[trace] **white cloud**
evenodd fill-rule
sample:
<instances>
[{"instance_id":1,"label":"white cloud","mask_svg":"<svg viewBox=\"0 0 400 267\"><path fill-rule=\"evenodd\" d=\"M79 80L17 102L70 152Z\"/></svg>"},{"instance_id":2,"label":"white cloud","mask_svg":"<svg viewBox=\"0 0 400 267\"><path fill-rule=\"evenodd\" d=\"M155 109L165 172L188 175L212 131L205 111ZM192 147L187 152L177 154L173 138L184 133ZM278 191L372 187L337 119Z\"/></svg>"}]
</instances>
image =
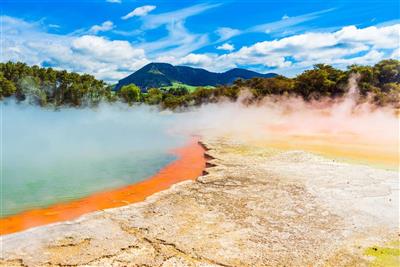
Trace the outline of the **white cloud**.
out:
<instances>
[{"instance_id":1,"label":"white cloud","mask_svg":"<svg viewBox=\"0 0 400 267\"><path fill-rule=\"evenodd\" d=\"M227 53L222 55L212 54L191 54L185 57L179 58L168 58L169 62L175 64L186 64L199 66L216 71L221 71L238 66L262 66L266 69L276 69L280 72L294 74L293 71L301 71L318 63L322 63L331 64L340 67L344 67L350 64L373 64L385 58L393 57L398 51L400 24L383 27L376 27L358 28L354 26L348 26L334 32L314 32L301 34L274 40L254 43L253 45L245 46L234 52Z\"/></svg>"},{"instance_id":2,"label":"white cloud","mask_svg":"<svg viewBox=\"0 0 400 267\"><path fill-rule=\"evenodd\" d=\"M182 57L208 44L209 40L207 34L197 34L189 32L186 28L183 21L179 21L165 26L168 32L168 35L162 38L152 42L144 42L138 45L142 48L148 53L157 57L159 53L166 57L172 56L175 57Z\"/></svg>"},{"instance_id":3,"label":"white cloud","mask_svg":"<svg viewBox=\"0 0 400 267\"><path fill-rule=\"evenodd\" d=\"M166 56L163 55L156 58L156 62L164 62L169 63L175 65L186 65L188 66L204 68L210 71L220 72L237 66L232 62L223 61L217 54L209 53L205 54L191 53L187 55L182 57Z\"/></svg>"},{"instance_id":4,"label":"white cloud","mask_svg":"<svg viewBox=\"0 0 400 267\"><path fill-rule=\"evenodd\" d=\"M396 48L398 49L394 50L390 57L396 59L400 59L400 48Z\"/></svg>"},{"instance_id":5,"label":"white cloud","mask_svg":"<svg viewBox=\"0 0 400 267\"><path fill-rule=\"evenodd\" d=\"M281 20L276 21L263 24L260 24L249 28L242 32L261 32L269 34L274 32L281 31L289 31L292 27L305 22L316 19L325 14L335 9L327 9L325 10L318 11L316 12L308 13L297 16L290 17L286 16L283 16Z\"/></svg>"},{"instance_id":6,"label":"white cloud","mask_svg":"<svg viewBox=\"0 0 400 267\"><path fill-rule=\"evenodd\" d=\"M112 21L106 21L99 25L95 25L90 28L89 33L96 34L99 32L103 32L112 30L115 27Z\"/></svg>"},{"instance_id":7,"label":"white cloud","mask_svg":"<svg viewBox=\"0 0 400 267\"><path fill-rule=\"evenodd\" d=\"M127 41L109 40L103 37L90 35L76 36L53 34L48 33L39 23L29 23L19 19L3 16L0 19L3 26L3 37L0 41L3 51L0 61L21 61L31 65L35 64L40 65L49 65L54 67L82 73L88 73L110 82L114 82L128 75L149 62L143 49L135 47Z\"/></svg>"},{"instance_id":8,"label":"white cloud","mask_svg":"<svg viewBox=\"0 0 400 267\"><path fill-rule=\"evenodd\" d=\"M224 54L210 53L197 53L195 51L211 43L208 34L190 32L185 26L185 19L189 16L207 10L210 6L198 5L189 9L179 10L172 12L142 17L143 29L164 26L169 34L153 42L139 41L134 46L130 42L119 40L110 40L106 38L92 35L102 29L113 27L104 23L83 36L51 34L42 23L29 23L23 20L5 16L0 17L3 27L3 37L0 41L3 51L0 56L0 61L23 61L29 64L43 64L78 72L90 73L101 79L109 81L115 81L131 73L151 61L160 61L174 64L189 65L205 68L214 71L223 71L233 67L253 67L266 70L275 69L278 73L289 74L294 74L312 66L317 63L331 64L340 67L344 67L349 64L373 64L382 59L392 57L399 58L399 39L400 23L391 25L360 28L353 26L347 26L332 32L309 32L272 40L257 42L234 50L232 44L224 43L216 48L226 50ZM176 15L176 20L166 19L172 13Z\"/></svg>"},{"instance_id":9,"label":"white cloud","mask_svg":"<svg viewBox=\"0 0 400 267\"><path fill-rule=\"evenodd\" d=\"M178 64L190 65L195 66L207 66L211 64L212 64L212 58L205 54L194 54L192 53L182 58L178 61Z\"/></svg>"},{"instance_id":10,"label":"white cloud","mask_svg":"<svg viewBox=\"0 0 400 267\"><path fill-rule=\"evenodd\" d=\"M234 50L234 46L231 44L229 43L225 43L217 47L217 49L222 50L230 51L230 52Z\"/></svg>"},{"instance_id":11,"label":"white cloud","mask_svg":"<svg viewBox=\"0 0 400 267\"><path fill-rule=\"evenodd\" d=\"M106 0L106 2L113 3L122 3L122 1L120 0Z\"/></svg>"},{"instance_id":12,"label":"white cloud","mask_svg":"<svg viewBox=\"0 0 400 267\"><path fill-rule=\"evenodd\" d=\"M159 27L165 25L182 21L190 17L201 13L207 10L220 6L220 4L200 4L192 6L181 9L163 13L155 15L150 15L142 18L143 23L142 28L143 30L154 29Z\"/></svg>"},{"instance_id":13,"label":"white cloud","mask_svg":"<svg viewBox=\"0 0 400 267\"><path fill-rule=\"evenodd\" d=\"M290 17L287 15L285 15L279 20L262 24L256 25L249 28L240 30L228 27L222 27L218 28L215 32L220 38L215 42L222 42L239 35L257 32L265 33L272 36L276 36L278 35L283 36L306 30L305 26L298 26L304 23L318 18L323 15L334 10L335 9L326 9L320 11L309 13L304 14L297 16Z\"/></svg>"},{"instance_id":14,"label":"white cloud","mask_svg":"<svg viewBox=\"0 0 400 267\"><path fill-rule=\"evenodd\" d=\"M216 42L221 42L229 39L233 37L241 34L242 33L240 30L227 27L221 27L216 30L216 34L219 36L219 40Z\"/></svg>"},{"instance_id":15,"label":"white cloud","mask_svg":"<svg viewBox=\"0 0 400 267\"><path fill-rule=\"evenodd\" d=\"M58 35L49 33L37 23L29 23L22 20L6 17L15 20L5 23L11 30L3 32L5 37L1 41L7 49L2 60L20 60L30 64L43 64L80 72L86 72L94 75L98 78L110 81L114 81L127 75L149 62L149 56L153 61L159 59L161 54L163 58L182 58L194 51L209 44L208 34L199 34L190 32L185 26L185 19L220 5L201 4L197 5L161 14L144 16L140 18L142 22L141 30L152 29L165 26L168 31L167 35L155 41L147 42L142 39L133 47L130 42L116 40L112 41L105 38L97 37L92 35L101 31L110 30L115 25L108 23L94 26L87 31L78 30L68 35ZM16 35L15 31L23 30L24 34ZM139 12L135 15L143 14Z\"/></svg>"},{"instance_id":16,"label":"white cloud","mask_svg":"<svg viewBox=\"0 0 400 267\"><path fill-rule=\"evenodd\" d=\"M126 15L122 17L120 17L124 20L137 16L137 17L141 17L145 16L150 12L155 9L156 9L156 6L152 5L146 5L144 6L138 7L136 8L132 11Z\"/></svg>"},{"instance_id":17,"label":"white cloud","mask_svg":"<svg viewBox=\"0 0 400 267\"><path fill-rule=\"evenodd\" d=\"M361 43L370 45L375 48L388 49L398 48L400 41L400 35L399 37L400 29L400 24L395 24L395 25L380 27L368 27L363 29L359 29L354 26L345 27L341 30L335 33L335 37L339 42L348 43Z\"/></svg>"},{"instance_id":18,"label":"white cloud","mask_svg":"<svg viewBox=\"0 0 400 267\"><path fill-rule=\"evenodd\" d=\"M72 50L77 53L82 54L88 57L110 63L126 60L134 58L144 58L145 56L143 50L134 48L129 42L125 41L119 41L117 40L111 41L102 37L90 35L86 35L74 39L71 46Z\"/></svg>"},{"instance_id":19,"label":"white cloud","mask_svg":"<svg viewBox=\"0 0 400 267\"><path fill-rule=\"evenodd\" d=\"M393 50L398 47L399 39L400 24L380 28L372 27L359 29L354 26L345 27L338 31L331 33L305 33L271 41L258 42L250 46L243 47L236 52L228 54L223 59L242 64L261 64L270 67L283 68L292 66L292 64L304 64L305 61L308 66L321 62L331 64L342 64L346 62L351 62L350 58L361 59L371 61L378 60L384 56L384 50ZM363 56L358 56L361 54L366 54Z\"/></svg>"},{"instance_id":20,"label":"white cloud","mask_svg":"<svg viewBox=\"0 0 400 267\"><path fill-rule=\"evenodd\" d=\"M138 45L142 48L145 49L147 53L157 60L162 52L162 58L168 58L183 57L198 49L202 48L210 43L208 33L203 34L193 33L188 30L185 25L185 21L190 17L201 13L212 8L219 6L218 4L199 4L193 6L169 12L154 15L150 15L141 18L142 21L141 30L145 32L147 30L163 27L167 30L168 34L155 41L147 42L144 41Z\"/></svg>"},{"instance_id":21,"label":"white cloud","mask_svg":"<svg viewBox=\"0 0 400 267\"><path fill-rule=\"evenodd\" d=\"M56 28L56 29L60 28L60 26L56 24L49 24L48 27L51 28Z\"/></svg>"}]
</instances>

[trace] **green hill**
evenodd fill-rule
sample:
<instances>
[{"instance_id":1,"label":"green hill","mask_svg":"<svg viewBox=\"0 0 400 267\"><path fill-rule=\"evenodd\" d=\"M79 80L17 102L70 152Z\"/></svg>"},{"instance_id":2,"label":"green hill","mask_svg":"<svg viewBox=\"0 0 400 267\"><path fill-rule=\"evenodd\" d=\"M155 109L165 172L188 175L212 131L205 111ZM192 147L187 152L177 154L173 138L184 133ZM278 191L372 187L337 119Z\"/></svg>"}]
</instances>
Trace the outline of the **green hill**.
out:
<instances>
[{"instance_id":1,"label":"green hill","mask_svg":"<svg viewBox=\"0 0 400 267\"><path fill-rule=\"evenodd\" d=\"M144 91L152 87L159 88L167 88L178 84L190 87L207 86L214 86L218 85L231 84L236 80L240 78L243 79L248 79L256 77L265 78L275 77L278 74L271 73L263 74L243 69L236 68L223 73L218 73L210 72L204 69L184 66L175 66L165 63L150 63L127 77L120 80L114 90L119 90L123 85L134 84L140 87Z\"/></svg>"}]
</instances>

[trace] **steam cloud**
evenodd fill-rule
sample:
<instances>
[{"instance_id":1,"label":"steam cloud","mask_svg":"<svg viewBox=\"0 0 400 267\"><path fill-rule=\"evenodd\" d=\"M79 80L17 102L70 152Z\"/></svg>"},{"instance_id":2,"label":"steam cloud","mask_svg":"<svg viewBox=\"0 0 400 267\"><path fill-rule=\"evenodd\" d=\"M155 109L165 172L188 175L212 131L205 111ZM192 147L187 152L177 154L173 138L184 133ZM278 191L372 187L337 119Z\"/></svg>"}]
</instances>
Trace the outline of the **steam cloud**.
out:
<instances>
[{"instance_id":1,"label":"steam cloud","mask_svg":"<svg viewBox=\"0 0 400 267\"><path fill-rule=\"evenodd\" d=\"M205 105L188 113L181 114L179 118L181 129L210 137L217 138L223 136L230 136L239 141L249 141L269 143L292 143L292 148L303 149L302 142L331 146L347 146L347 150L362 148L370 153L379 153L398 157L399 119L392 107L377 107L367 102L360 104L357 83L357 77L350 77L348 93L344 97L335 99L324 99L316 101L306 102L302 98L290 97L267 97L257 105L245 105L249 93L244 92L236 103L226 102Z\"/></svg>"},{"instance_id":2,"label":"steam cloud","mask_svg":"<svg viewBox=\"0 0 400 267\"><path fill-rule=\"evenodd\" d=\"M142 179L151 175L158 169L172 160L173 156L166 157L168 151L183 144L189 136L198 135L210 138L232 137L235 141L282 147L290 144L292 149L306 150L315 147L342 149L348 154L355 154L362 158L377 158L384 163L398 161L398 152L399 120L393 109L374 106L368 103L359 104L356 77L349 81L348 94L341 98L307 102L295 97L267 97L257 104L247 105L248 93L244 92L235 103L224 101L214 104L209 104L181 113L163 112L147 106L129 107L123 104L102 104L96 108L65 108L55 111L24 103L18 104L12 101L2 102L2 128L3 180L5 213L13 213L37 205L58 202L71 197L73 191L77 197L96 191L131 183L136 179Z\"/></svg>"},{"instance_id":3,"label":"steam cloud","mask_svg":"<svg viewBox=\"0 0 400 267\"><path fill-rule=\"evenodd\" d=\"M95 192L134 183L152 175L158 170L176 158L167 152L173 148L181 145L186 141L184 137L170 134L169 124L174 116L153 111L148 107L139 107L132 109L124 105L101 105L95 110L87 108L79 109L67 108L56 111L43 108L34 105L20 104L11 101L1 103L2 121L2 140L1 144L2 158L2 204L0 216L13 214L24 210L82 197Z\"/></svg>"},{"instance_id":4,"label":"steam cloud","mask_svg":"<svg viewBox=\"0 0 400 267\"><path fill-rule=\"evenodd\" d=\"M348 94L341 98L307 102L295 97L267 97L257 105L245 105L247 94L242 94L237 102L222 102L214 104L208 104L183 113L174 114L143 106L131 108L121 104L103 104L94 110L89 108L79 109L64 109L53 111L34 106L3 102L3 149L5 158L29 157L32 161L46 161L68 157L82 157L90 155L115 154L131 149L138 151L167 150L182 143L182 136L177 139L176 134L185 136L202 135L209 137L217 137L232 136L239 140L248 141L263 141L284 140L293 136L323 137L335 142L357 143L373 147L381 147L394 150L398 148L399 120L393 109L381 107L378 108L368 103L359 104L356 77L352 77L349 82Z\"/></svg>"},{"instance_id":5,"label":"steam cloud","mask_svg":"<svg viewBox=\"0 0 400 267\"><path fill-rule=\"evenodd\" d=\"M103 104L95 109L87 108L80 109L70 108L65 108L57 111L26 104L17 104L12 101L2 102L3 128L3 149L5 159L29 157L31 161L45 161L60 160L72 158L95 157L102 154L113 155L129 151L143 152L148 151L166 151L182 143L179 139L170 134L169 127L174 115L156 112L150 108L142 106L133 109L121 104L111 105Z\"/></svg>"}]
</instances>

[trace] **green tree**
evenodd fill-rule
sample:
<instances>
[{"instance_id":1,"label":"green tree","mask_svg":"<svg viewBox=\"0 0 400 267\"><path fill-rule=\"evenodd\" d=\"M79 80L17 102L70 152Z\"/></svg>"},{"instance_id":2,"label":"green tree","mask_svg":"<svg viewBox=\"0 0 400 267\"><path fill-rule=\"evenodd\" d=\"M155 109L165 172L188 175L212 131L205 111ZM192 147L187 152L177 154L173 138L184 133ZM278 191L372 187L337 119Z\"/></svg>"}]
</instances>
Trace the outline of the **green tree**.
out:
<instances>
[{"instance_id":1,"label":"green tree","mask_svg":"<svg viewBox=\"0 0 400 267\"><path fill-rule=\"evenodd\" d=\"M184 97L186 96L181 96L167 95L165 99L164 99L162 103L162 107L165 108L173 110L179 108L187 107L188 105L188 98Z\"/></svg>"},{"instance_id":2,"label":"green tree","mask_svg":"<svg viewBox=\"0 0 400 267\"><path fill-rule=\"evenodd\" d=\"M163 97L163 93L160 89L156 88L150 88L147 92L144 98L145 103L151 105L156 105L160 103L162 101Z\"/></svg>"},{"instance_id":3,"label":"green tree","mask_svg":"<svg viewBox=\"0 0 400 267\"><path fill-rule=\"evenodd\" d=\"M338 86L338 83L341 82L343 77L345 77L345 73L332 67L332 66L321 64L315 65L313 70L308 70L297 76L295 79L294 89L296 93L302 96L306 99L317 98L324 96L332 97L343 94L345 88Z\"/></svg>"},{"instance_id":4,"label":"green tree","mask_svg":"<svg viewBox=\"0 0 400 267\"><path fill-rule=\"evenodd\" d=\"M129 84L129 85L124 86L120 89L119 94L122 99L126 102L131 105L132 104L135 102L139 102L139 101L141 98L141 91L139 87L133 84Z\"/></svg>"},{"instance_id":5,"label":"green tree","mask_svg":"<svg viewBox=\"0 0 400 267\"><path fill-rule=\"evenodd\" d=\"M381 86L382 85L388 83L400 83L400 61L398 60L393 59L389 59L387 60L383 60L378 63L374 66L374 70L376 74L376 76Z\"/></svg>"},{"instance_id":6,"label":"green tree","mask_svg":"<svg viewBox=\"0 0 400 267\"><path fill-rule=\"evenodd\" d=\"M213 96L217 99L223 98L227 98L232 101L236 101L236 99L237 99L241 89L239 86L235 85L231 86L220 86L213 90Z\"/></svg>"},{"instance_id":7,"label":"green tree","mask_svg":"<svg viewBox=\"0 0 400 267\"><path fill-rule=\"evenodd\" d=\"M180 86L178 87L170 88L168 91L169 94L176 96L183 96L189 94L189 92L187 88L185 87Z\"/></svg>"},{"instance_id":8,"label":"green tree","mask_svg":"<svg viewBox=\"0 0 400 267\"><path fill-rule=\"evenodd\" d=\"M13 82L10 81L4 78L0 77L0 99L5 98L3 97L8 97L12 95L16 92L16 87Z\"/></svg>"},{"instance_id":9,"label":"green tree","mask_svg":"<svg viewBox=\"0 0 400 267\"><path fill-rule=\"evenodd\" d=\"M111 87L102 81L96 79L91 75L86 74L82 75L65 71L57 71L51 68L42 68L38 66L29 66L23 63L17 62L8 62L6 63L0 63L0 72L3 78L9 82L2 81L3 85L1 90L5 92L3 97L11 96L6 92L12 90L13 94L19 100L24 100L28 98L29 100L42 105L51 104L56 106L63 105L79 106L82 105L95 105L103 100L111 101L115 99L111 91ZM15 90L6 88L15 87ZM14 86L10 85L10 81Z\"/></svg>"},{"instance_id":10,"label":"green tree","mask_svg":"<svg viewBox=\"0 0 400 267\"><path fill-rule=\"evenodd\" d=\"M249 88L253 94L256 99L261 99L269 95L279 95L288 94L292 93L294 83L292 79L287 78L283 76L278 76L271 78L254 78L249 80L245 82L243 86Z\"/></svg>"},{"instance_id":11,"label":"green tree","mask_svg":"<svg viewBox=\"0 0 400 267\"><path fill-rule=\"evenodd\" d=\"M373 67L370 66L352 65L348 67L348 78L352 75L357 74L358 76L358 87L361 95L365 96L372 92L378 92L380 89L375 86L378 84L378 81Z\"/></svg>"},{"instance_id":12,"label":"green tree","mask_svg":"<svg viewBox=\"0 0 400 267\"><path fill-rule=\"evenodd\" d=\"M200 105L211 101L213 96L213 89L199 87L195 89L195 90L191 95L194 101L195 105Z\"/></svg>"}]
</instances>

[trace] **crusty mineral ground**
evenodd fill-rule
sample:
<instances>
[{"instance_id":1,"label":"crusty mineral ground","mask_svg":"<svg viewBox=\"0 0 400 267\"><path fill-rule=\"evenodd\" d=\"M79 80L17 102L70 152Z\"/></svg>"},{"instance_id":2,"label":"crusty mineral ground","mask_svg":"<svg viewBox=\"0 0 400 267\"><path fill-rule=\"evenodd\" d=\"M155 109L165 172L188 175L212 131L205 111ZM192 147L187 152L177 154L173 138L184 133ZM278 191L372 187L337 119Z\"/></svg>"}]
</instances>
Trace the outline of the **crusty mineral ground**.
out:
<instances>
[{"instance_id":1,"label":"crusty mineral ground","mask_svg":"<svg viewBox=\"0 0 400 267\"><path fill-rule=\"evenodd\" d=\"M392 245L399 239L399 187L398 172L339 162L301 151L279 151L260 146L256 147L227 140L207 140L208 167L205 174L195 182L188 181L175 185L170 189L152 196L144 202L85 215L78 220L41 227L2 237L2 252L0 265L5 266L364 266L380 262L365 250L386 247L390 253L387 264L399 264L398 249Z\"/></svg>"}]
</instances>

